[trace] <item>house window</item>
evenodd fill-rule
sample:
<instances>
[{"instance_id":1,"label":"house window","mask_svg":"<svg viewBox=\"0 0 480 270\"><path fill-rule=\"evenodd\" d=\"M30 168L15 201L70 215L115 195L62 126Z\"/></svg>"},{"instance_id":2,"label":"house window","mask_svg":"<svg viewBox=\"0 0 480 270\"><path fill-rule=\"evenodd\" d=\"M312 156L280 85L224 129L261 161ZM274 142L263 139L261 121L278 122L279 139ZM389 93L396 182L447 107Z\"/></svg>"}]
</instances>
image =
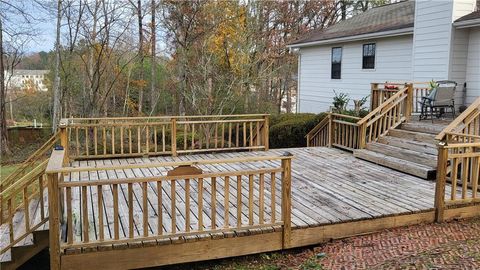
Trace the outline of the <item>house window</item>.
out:
<instances>
[{"instance_id":1,"label":"house window","mask_svg":"<svg viewBox=\"0 0 480 270\"><path fill-rule=\"evenodd\" d=\"M363 47L363 57L362 68L365 69L374 69L375 67L375 58L376 44L374 43L370 43L372 44L364 44Z\"/></svg>"},{"instance_id":2,"label":"house window","mask_svg":"<svg viewBox=\"0 0 480 270\"><path fill-rule=\"evenodd\" d=\"M341 70L342 52L342 48L340 47L334 47L333 49L332 47L331 66L331 79L341 79Z\"/></svg>"}]
</instances>

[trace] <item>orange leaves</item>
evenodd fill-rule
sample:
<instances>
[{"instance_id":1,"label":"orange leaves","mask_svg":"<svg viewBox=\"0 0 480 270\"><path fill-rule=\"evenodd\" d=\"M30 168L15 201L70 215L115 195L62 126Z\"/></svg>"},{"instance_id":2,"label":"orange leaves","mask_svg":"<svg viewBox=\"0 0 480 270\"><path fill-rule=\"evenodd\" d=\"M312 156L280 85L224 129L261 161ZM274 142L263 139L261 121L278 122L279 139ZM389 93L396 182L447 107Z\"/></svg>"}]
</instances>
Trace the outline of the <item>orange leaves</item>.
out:
<instances>
[{"instance_id":1,"label":"orange leaves","mask_svg":"<svg viewBox=\"0 0 480 270\"><path fill-rule=\"evenodd\" d=\"M134 87L141 88L146 87L148 82L145 80L141 80L142 79L138 80L132 80L130 83L130 85Z\"/></svg>"}]
</instances>

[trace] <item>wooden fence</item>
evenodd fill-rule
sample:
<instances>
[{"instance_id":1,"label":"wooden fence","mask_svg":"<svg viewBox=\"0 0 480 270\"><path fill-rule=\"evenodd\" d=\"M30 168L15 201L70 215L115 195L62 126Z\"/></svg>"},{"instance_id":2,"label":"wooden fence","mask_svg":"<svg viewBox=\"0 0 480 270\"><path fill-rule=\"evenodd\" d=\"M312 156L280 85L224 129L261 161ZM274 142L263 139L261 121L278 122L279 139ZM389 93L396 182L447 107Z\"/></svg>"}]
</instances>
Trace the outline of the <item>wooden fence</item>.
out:
<instances>
[{"instance_id":1,"label":"wooden fence","mask_svg":"<svg viewBox=\"0 0 480 270\"><path fill-rule=\"evenodd\" d=\"M413 106L413 84L408 84L397 91L386 100L364 117L362 118L346 115L330 113L313 129L307 135L307 146L333 146L349 150L360 149L364 148L368 142L377 141L380 136L384 135L391 129L393 129L412 116Z\"/></svg>"},{"instance_id":2,"label":"wooden fence","mask_svg":"<svg viewBox=\"0 0 480 270\"><path fill-rule=\"evenodd\" d=\"M198 234L213 233L223 233L276 226L283 228L285 247L290 243L291 219L291 156L270 156L215 160L203 160L124 165L108 167L65 167L63 161L66 155L64 150L53 153L46 171L48 176L50 235L50 252L52 269L57 269L60 264L60 253L102 245L110 245L145 242ZM72 181L63 181L62 176L82 173L99 175L131 169L154 168L160 171L159 175L148 177L121 177L113 180L103 179ZM250 163L264 161L270 164L259 169L226 171L202 172L200 167L226 163ZM60 238L60 226L63 217L67 228L66 239Z\"/></svg>"},{"instance_id":3,"label":"wooden fence","mask_svg":"<svg viewBox=\"0 0 480 270\"><path fill-rule=\"evenodd\" d=\"M435 203L438 221L443 221L444 208L453 205L476 203L480 202L479 196L480 176L480 97L474 102L435 138L439 141L437 179L437 185ZM447 182L451 183L450 197L445 199L446 187Z\"/></svg>"},{"instance_id":4,"label":"wooden fence","mask_svg":"<svg viewBox=\"0 0 480 270\"><path fill-rule=\"evenodd\" d=\"M194 153L233 150L268 150L269 146L268 136L269 128L269 116L264 114L251 114L249 115L190 116L145 117L141 118L134 117L122 118L85 118L63 119L61 125L66 135L68 142L67 152L69 157L74 159L95 158L102 158L151 155L175 155L183 153Z\"/></svg>"}]
</instances>

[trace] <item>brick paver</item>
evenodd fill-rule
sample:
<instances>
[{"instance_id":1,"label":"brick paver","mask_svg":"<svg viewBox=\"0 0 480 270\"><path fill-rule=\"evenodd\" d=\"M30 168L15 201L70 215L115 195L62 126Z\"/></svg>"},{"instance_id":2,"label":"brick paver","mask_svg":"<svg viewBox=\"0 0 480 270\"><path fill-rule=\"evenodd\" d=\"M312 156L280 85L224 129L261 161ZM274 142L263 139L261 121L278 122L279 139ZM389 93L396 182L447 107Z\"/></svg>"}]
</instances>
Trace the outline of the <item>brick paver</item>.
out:
<instances>
[{"instance_id":1,"label":"brick paver","mask_svg":"<svg viewBox=\"0 0 480 270\"><path fill-rule=\"evenodd\" d=\"M326 257L320 261L326 269L480 269L480 219L455 221L439 224L417 225L408 227L392 229L369 235L355 237L336 241L314 248L314 253L325 253Z\"/></svg>"}]
</instances>

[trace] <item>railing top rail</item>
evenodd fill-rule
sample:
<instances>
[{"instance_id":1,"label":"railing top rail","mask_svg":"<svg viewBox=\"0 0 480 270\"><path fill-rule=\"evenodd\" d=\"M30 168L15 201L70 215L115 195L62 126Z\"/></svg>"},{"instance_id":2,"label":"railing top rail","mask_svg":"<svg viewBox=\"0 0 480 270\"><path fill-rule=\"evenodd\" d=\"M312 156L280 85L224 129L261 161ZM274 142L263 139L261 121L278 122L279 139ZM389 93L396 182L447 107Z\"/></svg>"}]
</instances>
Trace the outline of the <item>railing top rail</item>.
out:
<instances>
[{"instance_id":1,"label":"railing top rail","mask_svg":"<svg viewBox=\"0 0 480 270\"><path fill-rule=\"evenodd\" d=\"M359 125L361 125L368 121L368 120L376 115L376 114L381 112L385 107L390 106L393 101L398 98L408 90L408 88L407 86L402 89L400 89L397 93L392 96L387 100L379 106L373 110L367 115L361 119L356 123Z\"/></svg>"},{"instance_id":2,"label":"railing top rail","mask_svg":"<svg viewBox=\"0 0 480 270\"><path fill-rule=\"evenodd\" d=\"M34 169L23 176L14 183L1 192L0 195L1 196L5 198L6 197L14 191L20 187L24 188L21 186L26 182L27 182L33 178L38 176L42 174L46 167L47 167L48 159L47 159L35 167Z\"/></svg>"},{"instance_id":3,"label":"railing top rail","mask_svg":"<svg viewBox=\"0 0 480 270\"><path fill-rule=\"evenodd\" d=\"M311 130L304 136L306 137L314 135L317 131L323 127L328 124L330 115L332 113L327 113L327 115Z\"/></svg>"},{"instance_id":4,"label":"railing top rail","mask_svg":"<svg viewBox=\"0 0 480 270\"><path fill-rule=\"evenodd\" d=\"M388 82L373 82L370 84L376 84L383 85L381 84L394 85L406 85L411 83L412 84L415 86L416 85L424 84L428 84L431 82L390 82L386 81Z\"/></svg>"},{"instance_id":5,"label":"railing top rail","mask_svg":"<svg viewBox=\"0 0 480 270\"><path fill-rule=\"evenodd\" d=\"M131 169L147 168L158 167L171 167L193 165L202 165L222 163L254 162L260 161L273 160L280 160L291 159L295 157L293 155L275 156L246 157L233 158L227 159L216 159L202 160L180 161L167 162L151 163L135 164L112 166L103 166L81 167L58 167L60 157L56 156L57 162L53 162L57 165L48 166L47 173L68 173L73 172L96 171L114 170Z\"/></svg>"},{"instance_id":6,"label":"railing top rail","mask_svg":"<svg viewBox=\"0 0 480 270\"><path fill-rule=\"evenodd\" d=\"M446 127L435 137L435 139L440 141L444 139L447 132L454 132L457 127L471 114L478 110L480 110L480 97L479 97L463 112L456 118Z\"/></svg>"},{"instance_id":7,"label":"railing top rail","mask_svg":"<svg viewBox=\"0 0 480 270\"><path fill-rule=\"evenodd\" d=\"M470 143L452 143L444 146L445 149L461 148L468 147L480 147L480 142L474 142ZM468 153L463 153L466 154Z\"/></svg>"},{"instance_id":8,"label":"railing top rail","mask_svg":"<svg viewBox=\"0 0 480 270\"><path fill-rule=\"evenodd\" d=\"M146 121L155 120L159 120L182 119L187 119L210 118L233 118L256 117L261 117L268 116L271 114L238 114L234 115L196 115L174 116L161 116L139 117L103 117L81 118L74 118L76 117L68 118L64 118L61 120L68 124L72 123L72 121L90 121L101 120L110 121L108 120L114 121L119 120L117 121L140 120Z\"/></svg>"},{"instance_id":9,"label":"railing top rail","mask_svg":"<svg viewBox=\"0 0 480 270\"><path fill-rule=\"evenodd\" d=\"M359 120L363 118L355 116L341 114L335 113L329 113L333 116L339 117L348 118L356 120Z\"/></svg>"}]
</instances>

